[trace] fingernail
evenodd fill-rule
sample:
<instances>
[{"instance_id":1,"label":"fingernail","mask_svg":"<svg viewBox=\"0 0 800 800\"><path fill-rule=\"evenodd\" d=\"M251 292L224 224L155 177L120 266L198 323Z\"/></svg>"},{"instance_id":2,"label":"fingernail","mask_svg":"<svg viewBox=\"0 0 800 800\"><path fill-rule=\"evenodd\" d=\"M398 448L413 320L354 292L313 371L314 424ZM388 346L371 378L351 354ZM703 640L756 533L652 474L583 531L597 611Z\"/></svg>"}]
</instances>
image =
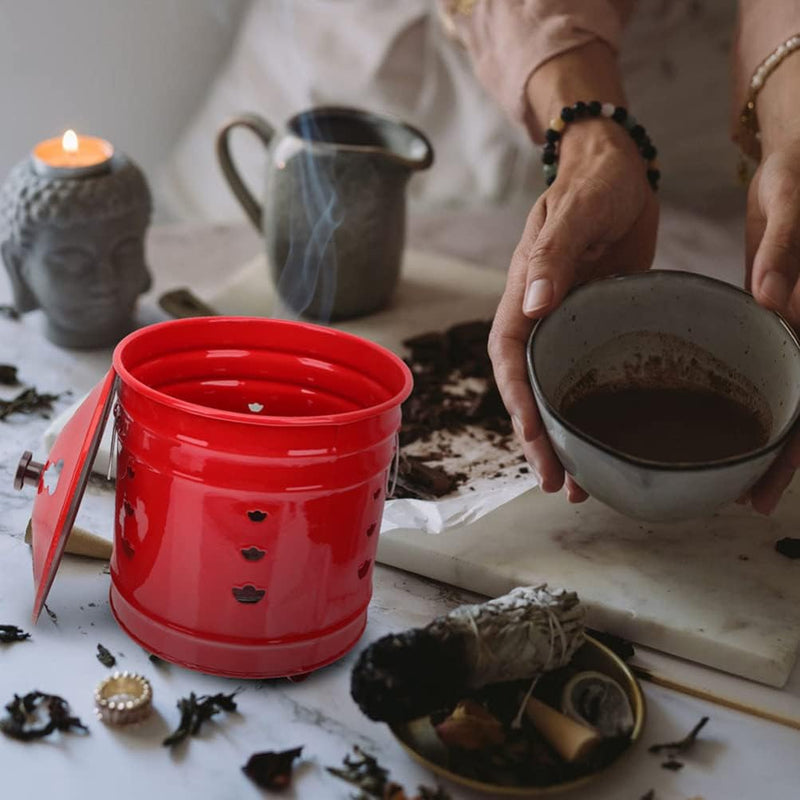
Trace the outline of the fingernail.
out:
<instances>
[{"instance_id":1,"label":"fingernail","mask_svg":"<svg viewBox=\"0 0 800 800\"><path fill-rule=\"evenodd\" d=\"M765 275L760 284L760 292L769 302L774 307L781 310L787 306L790 295L790 289L788 281L784 275L776 271L769 271Z\"/></svg>"},{"instance_id":2,"label":"fingernail","mask_svg":"<svg viewBox=\"0 0 800 800\"><path fill-rule=\"evenodd\" d=\"M523 313L532 313L543 308L548 306L552 300L553 294L553 286L552 281L546 278L540 278L531 282L527 289L523 303Z\"/></svg>"}]
</instances>

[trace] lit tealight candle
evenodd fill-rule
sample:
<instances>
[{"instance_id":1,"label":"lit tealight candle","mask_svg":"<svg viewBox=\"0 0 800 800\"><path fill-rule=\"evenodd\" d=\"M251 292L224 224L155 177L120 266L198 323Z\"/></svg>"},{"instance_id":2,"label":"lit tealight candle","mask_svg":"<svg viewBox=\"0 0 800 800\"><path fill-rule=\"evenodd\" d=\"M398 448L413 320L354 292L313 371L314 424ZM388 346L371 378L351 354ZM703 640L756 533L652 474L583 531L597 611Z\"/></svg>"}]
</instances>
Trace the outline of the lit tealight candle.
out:
<instances>
[{"instance_id":1,"label":"lit tealight candle","mask_svg":"<svg viewBox=\"0 0 800 800\"><path fill-rule=\"evenodd\" d=\"M37 172L55 177L78 177L100 173L108 170L114 150L109 142L97 137L78 135L72 130L67 130L63 136L42 141L35 146L32 153L34 165Z\"/></svg>"}]
</instances>

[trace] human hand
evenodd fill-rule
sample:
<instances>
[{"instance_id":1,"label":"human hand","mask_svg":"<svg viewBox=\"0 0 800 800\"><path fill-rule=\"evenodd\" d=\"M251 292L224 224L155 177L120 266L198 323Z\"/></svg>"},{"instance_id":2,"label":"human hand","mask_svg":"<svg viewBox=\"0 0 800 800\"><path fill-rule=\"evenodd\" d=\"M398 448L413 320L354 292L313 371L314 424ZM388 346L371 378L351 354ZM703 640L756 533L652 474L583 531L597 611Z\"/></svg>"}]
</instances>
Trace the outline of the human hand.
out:
<instances>
[{"instance_id":1,"label":"human hand","mask_svg":"<svg viewBox=\"0 0 800 800\"><path fill-rule=\"evenodd\" d=\"M528 379L525 356L528 337L535 321L555 309L573 285L594 278L649 269L654 255L658 220L658 201L646 178L646 164L626 131L610 120L588 119L569 127L561 142L558 177L534 205L510 265L507 281L489 336L489 351L497 384L526 457L537 474L543 492L556 492L565 484L565 473L553 450L537 410ZM580 502L588 496L568 474L565 487L570 502Z\"/></svg>"},{"instance_id":2,"label":"human hand","mask_svg":"<svg viewBox=\"0 0 800 800\"><path fill-rule=\"evenodd\" d=\"M758 303L782 314L796 330L800 329L800 138L794 141L784 142L764 155L764 159L753 177L748 192L746 238L747 284ZM771 514L800 465L800 427L798 427L770 469L749 493L752 506L762 514Z\"/></svg>"}]
</instances>

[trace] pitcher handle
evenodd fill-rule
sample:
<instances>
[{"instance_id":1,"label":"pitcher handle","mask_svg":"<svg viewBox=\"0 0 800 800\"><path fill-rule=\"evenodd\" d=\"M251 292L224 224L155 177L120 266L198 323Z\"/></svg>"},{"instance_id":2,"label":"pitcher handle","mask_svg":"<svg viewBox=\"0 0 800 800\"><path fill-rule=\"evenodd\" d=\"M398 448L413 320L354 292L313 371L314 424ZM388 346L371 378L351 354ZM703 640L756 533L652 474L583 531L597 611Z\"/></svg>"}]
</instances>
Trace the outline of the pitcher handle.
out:
<instances>
[{"instance_id":1,"label":"pitcher handle","mask_svg":"<svg viewBox=\"0 0 800 800\"><path fill-rule=\"evenodd\" d=\"M267 148L274 135L274 128L264 119L258 115L249 113L239 115L228 122L218 131L216 142L216 154L223 173L233 193L256 228L261 232L262 226L263 209L244 182L235 166L230 153L229 144L229 136L231 131L238 126L246 127L256 134Z\"/></svg>"}]
</instances>

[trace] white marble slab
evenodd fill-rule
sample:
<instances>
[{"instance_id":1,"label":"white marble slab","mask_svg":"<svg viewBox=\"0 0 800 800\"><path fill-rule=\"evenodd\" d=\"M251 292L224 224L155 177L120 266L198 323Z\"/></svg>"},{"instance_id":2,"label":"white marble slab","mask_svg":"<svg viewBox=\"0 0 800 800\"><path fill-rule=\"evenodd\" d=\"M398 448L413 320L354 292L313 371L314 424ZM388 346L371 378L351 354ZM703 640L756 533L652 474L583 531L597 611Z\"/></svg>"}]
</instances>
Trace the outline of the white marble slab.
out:
<instances>
[{"instance_id":1,"label":"white marble slab","mask_svg":"<svg viewBox=\"0 0 800 800\"><path fill-rule=\"evenodd\" d=\"M418 784L434 785L436 778L410 760L385 727L363 717L349 697L349 672L362 646L386 632L424 624L472 596L439 583L378 565L369 623L361 643L346 658L297 685L286 681L240 682L207 676L175 666L155 667L114 622L107 604L108 581L100 562L65 556L48 604L59 617L56 625L44 613L35 629L28 626L33 597L30 552L21 540L33 501L30 492L14 492L11 483L18 456L26 448L37 449L48 420L35 417L14 417L0 426L0 623L21 625L32 633L32 641L0 647L0 704L9 701L14 693L34 689L61 693L90 728L88 736L57 735L49 741L24 744L0 738L2 797L62 798L66 800L137 800L146 796L222 800L266 797L240 771L251 752L305 744L294 787L284 794L287 798L346 800L354 790L327 774L324 766L338 764L354 743L369 749L412 794ZM690 797L742 800L795 797L799 732L645 683L648 715L643 740L623 762L586 788L558 796L564 800L635 800L654 788L657 800L685 800ZM24 365L24 378L44 390L86 392L107 369L109 353L73 353L57 349L42 339L36 314L16 323L0 319L0 362ZM151 259L156 272L156 292L189 279L211 283L223 265L234 266L253 254L237 255L237 246L250 231L194 228L151 231ZM91 716L94 684L108 673L93 656L99 641L119 656L122 667L143 671L154 685L155 716L146 724L131 731L106 728ZM240 714L215 720L200 735L172 754L159 744L177 720L176 700L192 691L210 693L240 688ZM680 772L662 770L660 759L646 752L650 744L682 738L703 714L712 719ZM80 521L102 533L110 534L109 495L100 482L91 483ZM796 707L800 699L800 674L797 670L788 687L775 695ZM716 690L719 674L689 664L693 678ZM452 798L475 800L484 797L447 784ZM8 302L8 290L0 275L0 302ZM667 672L674 659L660 658L659 667ZM730 692L741 692L740 682L729 679Z\"/></svg>"},{"instance_id":2,"label":"white marble slab","mask_svg":"<svg viewBox=\"0 0 800 800\"><path fill-rule=\"evenodd\" d=\"M800 641L800 561L792 561L773 550L776 539L796 535L800 509L800 481L796 481L771 519L762 517L749 509L733 505L709 519L666 525L645 524L625 518L594 500L573 507L560 495L546 495L534 489L471 525L433 536L412 529L382 533L378 558L383 562L489 595L501 594L516 585L545 581L577 588L590 609L590 624L662 651L774 686L782 686L790 675Z\"/></svg>"}]
</instances>

